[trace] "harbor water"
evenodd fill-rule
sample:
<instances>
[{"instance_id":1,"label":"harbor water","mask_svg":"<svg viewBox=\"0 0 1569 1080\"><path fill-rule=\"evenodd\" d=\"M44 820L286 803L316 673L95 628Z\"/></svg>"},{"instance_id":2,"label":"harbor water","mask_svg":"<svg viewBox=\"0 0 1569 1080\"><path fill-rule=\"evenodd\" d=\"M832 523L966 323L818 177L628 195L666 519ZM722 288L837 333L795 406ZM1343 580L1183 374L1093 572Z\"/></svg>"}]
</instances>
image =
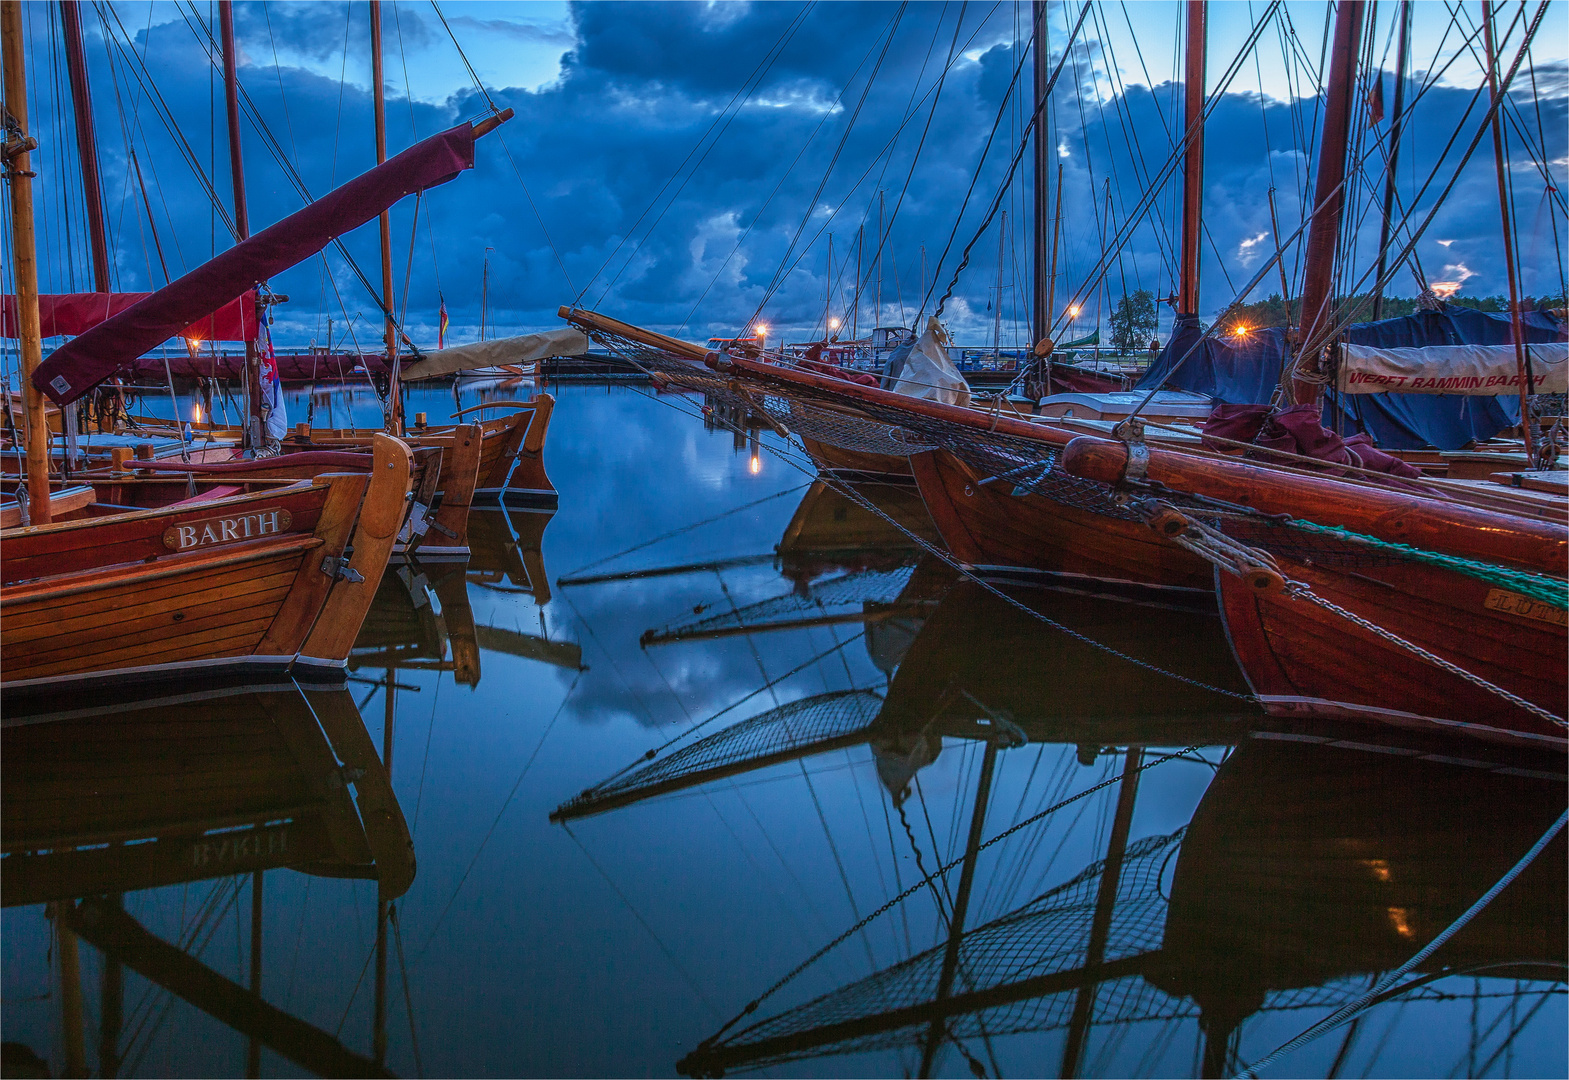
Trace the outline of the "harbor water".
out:
<instances>
[{"instance_id":1,"label":"harbor water","mask_svg":"<svg viewBox=\"0 0 1569 1080\"><path fill-rule=\"evenodd\" d=\"M2 1024L6 1075L65 1075L75 1059L93 1075L310 1075L337 1066L407 1076L766 1076L1233 1076L1377 989L1355 1016L1269 1062L1261 1076L1563 1076L1569 1048L1564 835L1427 960L1400 971L1522 858L1565 807L1563 760L1361 726L1307 734L1271 723L1249 700L1217 614L1040 582L975 580L942 558L913 487L828 484L769 428L740 437L705 416L703 400L631 383L497 383L414 388L407 407L438 424L464 405L556 395L545 461L560 507L475 510L469 560L389 567L339 690L270 685L118 703L59 701L49 720L5 729ZM290 394L290 418L326 427L380 424L378 400L364 389ZM57 904L79 902L68 928Z\"/></svg>"}]
</instances>

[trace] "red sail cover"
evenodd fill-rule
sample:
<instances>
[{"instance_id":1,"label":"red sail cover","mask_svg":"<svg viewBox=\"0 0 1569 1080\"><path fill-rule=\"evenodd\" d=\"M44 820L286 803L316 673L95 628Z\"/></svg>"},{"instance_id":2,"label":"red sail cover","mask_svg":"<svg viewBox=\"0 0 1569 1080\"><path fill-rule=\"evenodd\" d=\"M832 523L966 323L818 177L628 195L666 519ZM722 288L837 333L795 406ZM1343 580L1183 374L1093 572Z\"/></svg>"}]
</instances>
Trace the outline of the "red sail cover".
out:
<instances>
[{"instance_id":1,"label":"red sail cover","mask_svg":"<svg viewBox=\"0 0 1569 1080\"><path fill-rule=\"evenodd\" d=\"M473 125L466 123L423 141L232 248L62 346L40 365L32 377L35 386L59 405L69 404L125 365L267 279L314 255L335 238L373 219L406 195L446 182L474 164Z\"/></svg>"},{"instance_id":2,"label":"red sail cover","mask_svg":"<svg viewBox=\"0 0 1569 1080\"><path fill-rule=\"evenodd\" d=\"M77 336L155 294L144 293L84 293L39 295L41 337ZM182 329L178 336L201 341L253 341L257 335L254 291L247 291L242 296ZM0 298L0 337L13 338L18 337L14 294Z\"/></svg>"}]
</instances>

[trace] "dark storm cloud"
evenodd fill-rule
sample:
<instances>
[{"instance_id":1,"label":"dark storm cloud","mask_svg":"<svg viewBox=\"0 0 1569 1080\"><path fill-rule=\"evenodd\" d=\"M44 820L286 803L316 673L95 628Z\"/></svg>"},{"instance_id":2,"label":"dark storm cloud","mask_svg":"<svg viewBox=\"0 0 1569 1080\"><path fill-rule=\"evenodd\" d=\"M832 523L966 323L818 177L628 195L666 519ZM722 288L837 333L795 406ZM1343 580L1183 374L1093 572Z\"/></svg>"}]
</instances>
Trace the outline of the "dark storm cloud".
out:
<instances>
[{"instance_id":1,"label":"dark storm cloud","mask_svg":"<svg viewBox=\"0 0 1569 1080\"><path fill-rule=\"evenodd\" d=\"M885 254L883 322L915 317L925 247L927 284L952 234L939 293L995 194L1024 117L1014 97L957 230L953 225L1018 61L1006 12L970 39L979 17L972 6L960 41L970 52L949 73L913 174L909 168L951 39L957 7L833 4L802 11L798 4L594 4L572 8L574 47L563 56L559 78L535 90L501 86L490 93L518 116L480 144L476 169L424 197L410 265L412 199L393 213L394 276L400 293L409 266L408 324L417 340L433 340L438 294L445 297L458 341L479 324L482 266L490 251L489 324L500 330L553 326L556 307L577 297L624 318L698 337L738 330L760 305L769 323L806 330L823 317L826 233L835 235L835 311L852 291L855 229L868 226L864 274L871 279L879 186L895 222ZM243 84L314 196L373 164L369 93L336 77L272 63L274 52L339 67L347 27L353 77L365 34L363 9L321 5L239 5ZM1181 95L1169 84L1107 96L1104 61L1095 45L1065 69L1053 109L1052 140L1066 152L1060 308L1083 282L1100 252L1100 232L1115 233L1167 160ZM1204 310L1218 311L1274 248L1266 194L1274 186L1285 235L1302 220L1317 102L1263 100L1236 87L1218 105L1207 133ZM118 53L113 74L90 18L95 104L121 289L162 283L121 131L131 126L172 274L226 245L206 200ZM225 204L230 200L220 90L192 33L180 22L133 33L160 92ZM1485 144L1417 251L1429 280L1467 279L1467 294L1503 290L1489 147ZM86 282L69 122L49 102L54 84L36 79L35 125L45 143L46 264L62 289L68 264ZM375 348L374 305L334 255L331 283L317 259L273 283L293 300L279 315L282 340L298 345L358 312L358 344ZM1173 178L1112 272L1111 288L1170 290L1178 186ZM487 109L478 92L464 91L439 104L404 101L401 55L388 36L388 121L392 151ZM1401 167L1402 190L1409 198L1470 101L1470 91L1437 86L1424 97ZM1527 292L1555 291L1558 263L1545 225L1527 235L1542 189L1517 140L1515 172ZM998 244L993 232L979 241L946 315L962 336L989 336ZM300 199L248 122L244 132L252 219L259 228L299 207ZM1354 201L1357 274L1372 260L1381 159L1367 152ZM1565 159L1564 64L1537 68L1548 161ZM432 15L402 8L397 29L413 66L451 47ZM1004 261L1028 280L1029 157L1006 208L1014 247ZM360 265L375 278L375 228L369 225L347 239ZM512 31L458 18L459 38ZM46 25L33 19L37 68ZM1018 289L1003 293L1006 311L1028 298ZM1392 287L1408 295L1415 287L1406 273ZM1105 180L1111 176L1112 214L1105 219ZM737 110L728 108L743 84L751 87ZM792 271L773 280L788 252ZM1474 108L1461 147L1481 115ZM69 237L62 198L72 205Z\"/></svg>"}]
</instances>

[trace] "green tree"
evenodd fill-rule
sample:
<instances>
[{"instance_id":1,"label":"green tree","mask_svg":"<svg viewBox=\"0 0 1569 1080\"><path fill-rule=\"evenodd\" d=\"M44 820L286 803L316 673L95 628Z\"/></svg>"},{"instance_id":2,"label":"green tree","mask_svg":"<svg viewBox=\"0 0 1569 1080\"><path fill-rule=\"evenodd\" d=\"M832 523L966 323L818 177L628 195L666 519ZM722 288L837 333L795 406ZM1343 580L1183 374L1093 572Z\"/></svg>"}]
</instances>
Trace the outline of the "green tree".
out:
<instances>
[{"instance_id":1,"label":"green tree","mask_svg":"<svg viewBox=\"0 0 1569 1080\"><path fill-rule=\"evenodd\" d=\"M1116 353L1125 355L1145 351L1157 328L1157 319L1152 292L1148 290L1139 290L1132 294L1123 294L1110 318L1111 344Z\"/></svg>"}]
</instances>

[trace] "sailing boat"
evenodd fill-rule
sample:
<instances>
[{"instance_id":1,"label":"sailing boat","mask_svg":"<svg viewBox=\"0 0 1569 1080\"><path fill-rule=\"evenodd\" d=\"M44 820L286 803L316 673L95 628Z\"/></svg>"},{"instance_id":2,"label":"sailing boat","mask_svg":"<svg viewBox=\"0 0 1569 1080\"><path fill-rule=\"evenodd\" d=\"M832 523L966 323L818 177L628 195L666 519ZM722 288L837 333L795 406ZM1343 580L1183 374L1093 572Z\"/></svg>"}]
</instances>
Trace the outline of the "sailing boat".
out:
<instances>
[{"instance_id":1,"label":"sailing boat","mask_svg":"<svg viewBox=\"0 0 1569 1080\"><path fill-rule=\"evenodd\" d=\"M253 238L249 234L239 129L237 65L231 2L219 4L237 246L158 292L140 297L107 293L106 250L94 247L101 292L70 308L76 315L64 329L79 335L50 357L42 390L62 406L88 391L79 380L101 381L106 368L133 369L181 310L201 310L201 317L180 329L202 338L233 337L245 340L252 415L238 428L202 421L185 425L207 445L193 451L175 430L173 440L157 440L168 421L145 419L134 425L130 436L110 435L96 440L124 448L122 459L84 472L88 480L125 475L122 461L134 447L139 458L180 457L180 463L152 460L138 464L143 475L177 471L192 477L222 475L231 483L248 475L310 479L329 467L354 467L320 452L364 453L377 432L373 429L271 430L262 436L256 335L264 320L254 284L313 253L336 235L367 220L358 210L381 218L383 291L377 302L388 312L388 364L393 373L390 431L414 446L442 449L432 490L423 491L410 530L400 539L399 552L426 539L426 558L467 555L466 524L469 505L503 502L554 507L556 496L540 458L554 400L546 394L531 402L488 402L475 409L510 409L506 416L465 423L466 409L453 417L457 425L404 425L397 390L396 329L393 323L386 207L406 194L438 184L473 164L472 141L510 118L510 110L423 141L393 159L399 165L387 171L383 86L375 85L378 167ZM79 145L92 147L93 136L79 28L66 27L65 44L72 68ZM319 456L291 454L266 466L237 460L239 447L262 448L312 451ZM81 155L90 216L99 199L95 153ZM372 67L380 71L379 7L372 5ZM92 360L81 371L68 371L89 354Z\"/></svg>"},{"instance_id":2,"label":"sailing boat","mask_svg":"<svg viewBox=\"0 0 1569 1080\"><path fill-rule=\"evenodd\" d=\"M297 673L308 678L339 674L406 515L412 461L408 446L386 435L375 439L372 466L365 474L327 474L281 488L248 494L210 491L162 508L130 512L97 504L91 492L73 502L70 520L53 522L41 388L64 399L75 385L83 393L109 374L92 354L41 364L28 140L22 139L9 161L18 316L29 421L27 506L34 524L4 531L5 559L0 575L0 646L7 660L1 681L9 718L25 699L52 696L61 686L152 681L172 677ZM6 109L26 132L24 48L19 4L5 3L3 28ZM172 307L155 296L128 311L124 324L161 337L191 320L157 321Z\"/></svg>"}]
</instances>

